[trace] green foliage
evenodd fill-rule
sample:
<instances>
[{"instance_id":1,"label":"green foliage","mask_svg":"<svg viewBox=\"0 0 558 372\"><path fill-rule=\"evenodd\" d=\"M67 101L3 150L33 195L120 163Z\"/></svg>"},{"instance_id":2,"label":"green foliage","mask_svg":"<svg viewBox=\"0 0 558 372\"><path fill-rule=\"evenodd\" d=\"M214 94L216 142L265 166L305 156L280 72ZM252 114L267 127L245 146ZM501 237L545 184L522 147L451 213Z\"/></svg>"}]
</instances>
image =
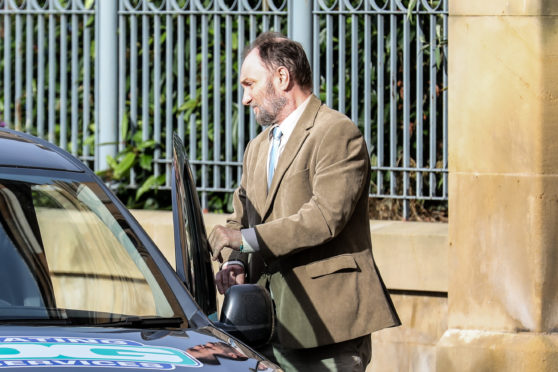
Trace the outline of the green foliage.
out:
<instances>
[{"instance_id":1,"label":"green foliage","mask_svg":"<svg viewBox=\"0 0 558 372\"><path fill-rule=\"evenodd\" d=\"M249 110L237 104L239 57L245 44L251 39L252 25L256 27L255 34L262 33L265 15L253 14L250 19L224 15L183 16L185 37L182 56L178 52L177 15L171 15L172 29L167 29L166 15L149 17L149 49L142 49L143 17L130 15L122 18L127 36L124 65L119 68L126 73L124 85L125 104L121 121L120 150L114 158L107 159L110 169L100 174L116 188L118 195L130 208L170 208L169 184L164 175L170 164L163 162L168 150L165 146L168 134L167 124L183 135L198 187L203 184L207 190L201 194L209 210L231 212L231 194L221 190L236 186L237 165L218 166L199 164L202 160L215 162L242 161L241 155L251 135L260 131L259 127L250 127ZM345 107L345 114L354 118L362 131L370 123L370 143L372 165L378 167L387 167L392 151L396 154L395 164L403 166L402 138L405 130L410 137L412 157L411 164L424 167L442 167L441 151L437 151L433 164L426 160L417 165L417 142L430 143L430 122L435 123L437 149L441 146L443 130L441 124L442 93L447 89L441 84L445 62L442 18L438 15L434 25L430 25L430 17L417 12L418 0L403 0L409 11L396 17L397 30L391 30L388 16L381 31L375 15L355 17L336 15L330 25L333 65L327 65L327 43L326 16L319 16L319 39L320 69L313 72L319 75L320 89L316 93L324 102L331 93L333 108ZM82 74L87 65L93 73L95 64L94 15L79 15L77 29L79 78L74 84L77 88L78 114L71 112L70 88L72 74L70 61L71 17L66 15L68 31L60 28L61 15L37 15L33 24L33 39L35 44L41 36L47 41L49 20L55 23L55 41L41 51L47 63L43 84L39 84L37 65L33 69L32 97L26 97L25 89L19 100L10 102L0 99L0 110L6 106L13 113L9 126L39 134L38 119L36 96L40 93L47 97L54 90L55 124L46 129L60 145L62 138L69 143L70 130L62 127L61 122L71 123L73 113L77 118L78 147L73 151L85 161L91 161L95 136L93 77ZM411 24L409 37L411 74L409 91L411 104L409 123L403 123L403 25L406 21ZM396 181L398 194L402 193L402 172L383 172L383 179L377 169L372 176L371 194L377 194L388 189L392 178ZM173 39L172 83L163 71L159 85L153 84L155 62L161 62L161 70L165 71L166 42ZM16 24L13 16L8 24L0 23L0 35L9 25L12 34L10 63L12 74L9 90L15 92L15 73L16 47L14 35ZM435 112L431 112L429 102L430 58L436 62ZM351 43L355 39L359 56L356 68L357 91L353 91L353 67L350 62ZM67 70L60 72L61 40L66 40L68 49ZM394 97L397 120L395 129L390 127L390 95ZM390 59L393 54L397 61L393 92L390 88ZM411 194L419 182L428 187L427 174L419 180L413 172ZM227 82L233 95L233 103L228 112L225 102ZM423 92L417 94L416 77L420 70L424 75ZM129 45L132 20L137 28L137 45ZM384 86L377 87L378 63L383 64ZM138 52L138 64L134 72L129 63L133 48ZM365 38L370 38L370 63L364 62ZM435 26L435 48L431 48L424 35L428 35ZM390 148L389 139L393 130L399 139L395 149ZM195 42L195 65L190 71L190 48ZM33 114L28 118L25 109L28 98L33 100ZM148 77L149 90L146 97L142 88L144 72ZM26 40L26 17L21 17L22 41ZM339 57L347 56L344 71L339 75ZM85 30L91 33L91 45L82 44ZM379 54L375 44L383 34L384 48ZM178 86L179 69L184 71L185 86ZM383 137L386 144L382 154L375 144ZM287 18L281 17L280 31L287 32ZM155 36L155 17L160 20L159 39ZM66 96L62 97L62 75L66 77ZM53 50L57 60L48 62L48 50ZM340 37L346 38L346 50L340 50ZM47 116L51 109L45 97L43 108ZM154 134L155 122L161 122L161 133ZM88 118L82 102L92 104ZM326 82L327 71L334 71L333 81ZM225 147L228 140L232 157L227 159ZM46 27L39 30L38 18L43 17ZM437 176L436 191L442 190L441 177ZM84 4L88 9L94 6L94 0L85 0ZM228 47L232 53L232 60L227 61L225 51ZM391 36L397 40L396 50L391 50ZM51 71L54 75L54 87L48 86ZM425 59L417 68L417 57L420 53ZM378 130L378 123L381 119L385 123L383 132ZM356 113L351 104L352 97L357 97ZM417 37L422 41L422 50L416 50ZM370 87L370 95L364 95L364 83ZM132 86L132 72L137 76L136 86ZM167 96L166 84L172 84L171 94ZM0 55L4 55L5 43L0 43ZM172 102L170 113L165 110L168 101ZM144 55L149 60L147 67L142 64ZM89 50L90 58L85 60L85 48ZM357 22L357 32L353 34L353 22ZM222 149L219 153L214 150L220 142ZM179 57L184 58L184 66L179 66ZM215 75L216 67L220 66L220 76ZM207 30L208 35L202 39L202 30ZM190 91L189 84L194 84L195 92ZM420 122L424 123L422 131L418 131ZM195 77L194 81L189 80L191 71ZM229 40L226 35L228 31L233 32ZM345 88L345 95L341 94L340 86ZM365 71L371 79L366 82ZM228 62L231 70L224 70ZM238 133L245 133L241 141ZM417 35L417 29L422 30L422 35ZM85 88L89 78L89 91ZM385 101L379 102L382 93ZM156 56L156 48L162 53ZM35 66L38 59L34 54ZM55 68L49 69L51 62Z\"/></svg>"},{"instance_id":2,"label":"green foliage","mask_svg":"<svg viewBox=\"0 0 558 372\"><path fill-rule=\"evenodd\" d=\"M121 181L116 184L118 196L130 206L136 208L140 206L146 209L146 205L167 208L171 205L162 205L152 198L157 196L158 188L164 185L166 178L164 174L156 177L153 173L153 154L158 144L153 140L142 140L141 128L133 126L129 127L128 115L124 114L121 124L122 137L126 146L114 157L107 155L108 170L98 172L98 175L108 182ZM132 197L134 190L126 187L131 178L131 172L134 172L134 177L139 183L134 197Z\"/></svg>"}]
</instances>

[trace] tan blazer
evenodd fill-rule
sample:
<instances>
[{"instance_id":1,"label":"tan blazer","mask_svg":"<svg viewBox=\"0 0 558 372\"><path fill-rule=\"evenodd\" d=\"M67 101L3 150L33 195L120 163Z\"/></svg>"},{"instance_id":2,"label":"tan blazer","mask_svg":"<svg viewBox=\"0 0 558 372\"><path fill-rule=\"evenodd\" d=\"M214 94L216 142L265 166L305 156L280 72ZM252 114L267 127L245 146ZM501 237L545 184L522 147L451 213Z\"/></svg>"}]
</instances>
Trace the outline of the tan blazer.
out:
<instances>
[{"instance_id":1,"label":"tan blazer","mask_svg":"<svg viewBox=\"0 0 558 372\"><path fill-rule=\"evenodd\" d=\"M234 194L234 214L228 219L228 227L239 228L254 227L260 247L260 252L248 255L229 251L225 253L225 260L239 259L246 263L249 282L258 282L270 289L276 308L278 338L283 346L293 348L307 348L349 340L383 328L399 325L399 320L373 260L368 213L368 197L370 177L369 155L361 133L350 119L322 104L318 97L312 96L278 161L272 184L268 193L266 164L269 145L269 128L252 140L245 151L243 174L240 186Z\"/></svg>"}]
</instances>

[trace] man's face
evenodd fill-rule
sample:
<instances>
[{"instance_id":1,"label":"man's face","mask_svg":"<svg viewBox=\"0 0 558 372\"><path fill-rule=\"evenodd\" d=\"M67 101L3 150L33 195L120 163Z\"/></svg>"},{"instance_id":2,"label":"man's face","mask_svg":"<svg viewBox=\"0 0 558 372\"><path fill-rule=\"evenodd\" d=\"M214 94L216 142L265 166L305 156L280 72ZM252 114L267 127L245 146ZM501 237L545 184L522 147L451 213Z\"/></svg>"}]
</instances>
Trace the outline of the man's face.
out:
<instances>
[{"instance_id":1,"label":"man's face","mask_svg":"<svg viewBox=\"0 0 558 372\"><path fill-rule=\"evenodd\" d=\"M256 120L260 125L266 126L276 123L278 117L281 113L287 102L286 98L278 94L273 83L273 73L266 68L260 58L256 49L247 55L241 69L240 81L242 86L244 87L243 104L251 106L254 112Z\"/></svg>"}]
</instances>

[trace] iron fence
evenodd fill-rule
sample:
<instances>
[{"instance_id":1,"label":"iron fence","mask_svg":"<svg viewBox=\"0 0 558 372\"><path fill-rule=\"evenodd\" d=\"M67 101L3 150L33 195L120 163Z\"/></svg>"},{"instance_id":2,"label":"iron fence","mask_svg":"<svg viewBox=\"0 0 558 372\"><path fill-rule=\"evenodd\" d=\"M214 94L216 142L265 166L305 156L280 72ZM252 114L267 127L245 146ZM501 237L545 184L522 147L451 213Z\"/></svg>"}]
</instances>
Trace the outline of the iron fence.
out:
<instances>
[{"instance_id":1,"label":"iron fence","mask_svg":"<svg viewBox=\"0 0 558 372\"><path fill-rule=\"evenodd\" d=\"M115 116L119 131L113 135L117 153L109 163L117 177L132 170L125 180L127 188L142 190L151 187L170 188L170 164L172 157L172 132L176 131L184 139L197 181L203 208L221 208L219 200L228 198L240 180L242 158L246 143L260 131L251 112L242 106L242 89L237 82L243 47L263 31L274 30L292 36L298 26L292 20L293 0L262 1L188 0L119 0L115 16L118 31L115 46L117 72ZM370 191L371 197L401 200L405 217L409 215L409 202L413 200L447 200L447 1L413 0L314 0L312 6L312 45L309 52L314 73L314 90L328 105L346 113L362 129L371 155L373 178ZM101 45L98 4L91 0L2 0L0 6L3 41L0 45L4 78L0 82L2 120L7 126L33 133L65 148L95 169L99 169L100 128L106 120L100 120L98 103L108 92L99 88L99 74L107 68L98 58Z\"/></svg>"}]
</instances>

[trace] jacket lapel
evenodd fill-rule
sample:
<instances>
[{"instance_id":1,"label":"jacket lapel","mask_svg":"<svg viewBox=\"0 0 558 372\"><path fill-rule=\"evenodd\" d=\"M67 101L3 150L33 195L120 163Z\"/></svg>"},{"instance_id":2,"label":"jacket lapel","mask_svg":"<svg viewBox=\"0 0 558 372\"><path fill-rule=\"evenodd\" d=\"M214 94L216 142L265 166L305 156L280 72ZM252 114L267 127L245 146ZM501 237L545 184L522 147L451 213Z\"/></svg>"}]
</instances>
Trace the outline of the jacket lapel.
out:
<instances>
[{"instance_id":1,"label":"jacket lapel","mask_svg":"<svg viewBox=\"0 0 558 372\"><path fill-rule=\"evenodd\" d=\"M278 188L285 173L288 169L302 146L309 133L309 129L314 125L314 121L322 102L313 94L301 117L297 123L285 147L278 160L272 183L268 192L262 216L262 221L266 219ZM264 173L266 176L265 165L264 167Z\"/></svg>"},{"instance_id":2,"label":"jacket lapel","mask_svg":"<svg viewBox=\"0 0 558 372\"><path fill-rule=\"evenodd\" d=\"M254 152L259 155L259 156L255 163L254 174L254 178L255 186L254 184L256 205L257 211L262 211L265 206L268 193L267 186L267 155L269 144L268 138L269 138L269 128L262 133L263 139L259 144L259 148ZM263 216L263 212L259 214Z\"/></svg>"}]
</instances>

